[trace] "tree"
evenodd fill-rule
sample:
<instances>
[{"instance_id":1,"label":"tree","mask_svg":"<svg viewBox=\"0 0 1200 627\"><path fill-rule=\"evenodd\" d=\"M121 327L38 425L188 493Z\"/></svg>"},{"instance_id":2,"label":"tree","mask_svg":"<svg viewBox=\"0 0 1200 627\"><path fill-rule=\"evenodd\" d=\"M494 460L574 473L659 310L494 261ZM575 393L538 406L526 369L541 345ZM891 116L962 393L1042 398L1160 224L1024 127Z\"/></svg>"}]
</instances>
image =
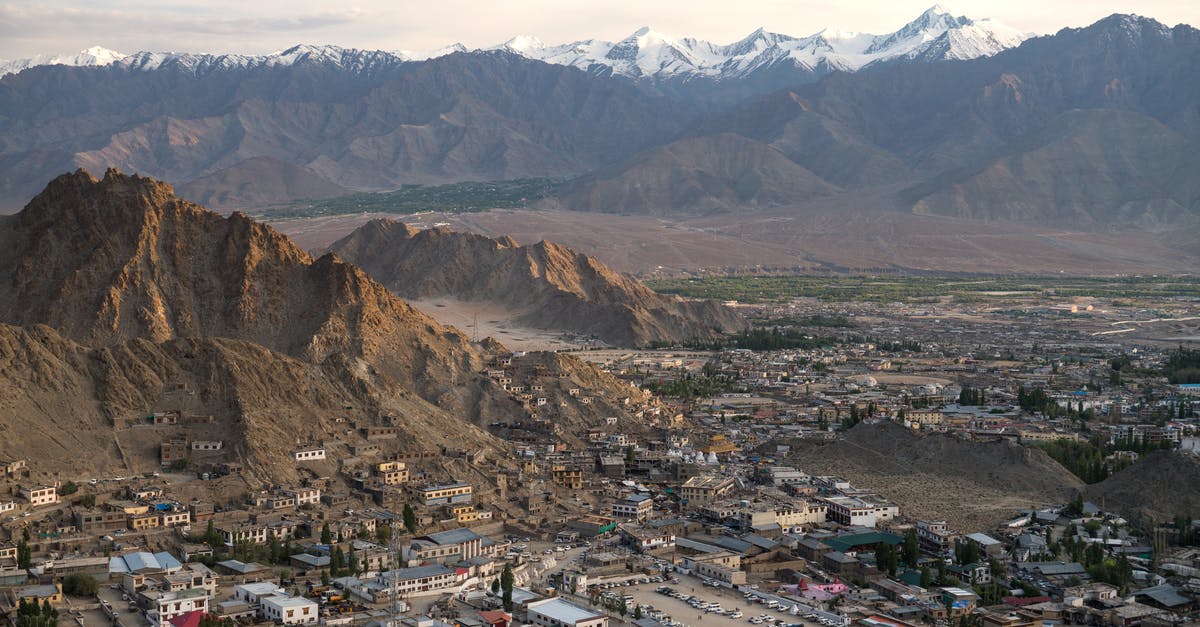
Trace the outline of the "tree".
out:
<instances>
[{"instance_id":1,"label":"tree","mask_svg":"<svg viewBox=\"0 0 1200 627\"><path fill-rule=\"evenodd\" d=\"M79 488L78 484L72 481L67 481L60 486L57 493L61 496L67 496L73 494L77 492Z\"/></svg>"},{"instance_id":2,"label":"tree","mask_svg":"<svg viewBox=\"0 0 1200 627\"><path fill-rule=\"evenodd\" d=\"M909 567L914 569L917 565L919 557L919 548L918 541L915 529L909 529L905 535L902 553L904 563Z\"/></svg>"},{"instance_id":3,"label":"tree","mask_svg":"<svg viewBox=\"0 0 1200 627\"><path fill-rule=\"evenodd\" d=\"M393 532L389 525L380 525L376 527L375 536L377 541L382 544L387 544L392 540Z\"/></svg>"},{"instance_id":4,"label":"tree","mask_svg":"<svg viewBox=\"0 0 1200 627\"><path fill-rule=\"evenodd\" d=\"M925 588L929 588L932 583L932 574L926 564L921 567L920 587Z\"/></svg>"},{"instance_id":5,"label":"tree","mask_svg":"<svg viewBox=\"0 0 1200 627\"><path fill-rule=\"evenodd\" d=\"M348 566L350 575L355 576L358 574L359 570L355 547L351 544L348 557Z\"/></svg>"},{"instance_id":6,"label":"tree","mask_svg":"<svg viewBox=\"0 0 1200 627\"><path fill-rule=\"evenodd\" d=\"M323 524L321 532L320 540L321 544L327 545L331 544L333 539L331 531L328 522Z\"/></svg>"},{"instance_id":7,"label":"tree","mask_svg":"<svg viewBox=\"0 0 1200 627\"><path fill-rule=\"evenodd\" d=\"M25 539L19 541L17 548L17 558L18 568L28 570L31 566L31 562L32 552Z\"/></svg>"},{"instance_id":8,"label":"tree","mask_svg":"<svg viewBox=\"0 0 1200 627\"><path fill-rule=\"evenodd\" d=\"M417 522L415 512L410 504L405 503L402 513L403 523L410 534L416 533L417 527Z\"/></svg>"},{"instance_id":9,"label":"tree","mask_svg":"<svg viewBox=\"0 0 1200 627\"><path fill-rule=\"evenodd\" d=\"M634 621L643 619L643 613L640 605L635 607L633 614Z\"/></svg>"},{"instance_id":10,"label":"tree","mask_svg":"<svg viewBox=\"0 0 1200 627\"><path fill-rule=\"evenodd\" d=\"M70 595L90 597L95 595L98 589L98 583L96 579L86 574L80 573L74 573L65 577L63 581L63 592Z\"/></svg>"},{"instance_id":11,"label":"tree","mask_svg":"<svg viewBox=\"0 0 1200 627\"><path fill-rule=\"evenodd\" d=\"M500 593L500 581L498 578L493 580L491 586L491 590L492 594L498 596Z\"/></svg>"},{"instance_id":12,"label":"tree","mask_svg":"<svg viewBox=\"0 0 1200 627\"><path fill-rule=\"evenodd\" d=\"M507 562L501 575L500 580L502 592L502 600L504 608L506 612L511 612L513 607L513 600L512 600L514 581L514 576L511 564Z\"/></svg>"}]
</instances>

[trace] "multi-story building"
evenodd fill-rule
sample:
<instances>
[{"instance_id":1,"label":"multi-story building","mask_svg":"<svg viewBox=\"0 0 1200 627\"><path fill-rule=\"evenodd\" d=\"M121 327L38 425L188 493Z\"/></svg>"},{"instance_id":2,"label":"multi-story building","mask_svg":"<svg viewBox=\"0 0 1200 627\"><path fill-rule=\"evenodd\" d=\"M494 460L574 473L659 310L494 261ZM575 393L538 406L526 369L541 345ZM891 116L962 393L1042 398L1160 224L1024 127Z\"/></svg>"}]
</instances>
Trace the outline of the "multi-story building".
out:
<instances>
[{"instance_id":1,"label":"multi-story building","mask_svg":"<svg viewBox=\"0 0 1200 627\"><path fill-rule=\"evenodd\" d=\"M455 570L440 564L430 565L399 569L382 573L378 577L378 583L386 589L394 588L401 597L417 594L442 590L455 586L459 581Z\"/></svg>"},{"instance_id":2,"label":"multi-story building","mask_svg":"<svg viewBox=\"0 0 1200 627\"><path fill-rule=\"evenodd\" d=\"M613 518L635 520L639 523L644 522L653 514L653 499L648 495L639 493L626 496L613 502L611 508Z\"/></svg>"},{"instance_id":3,"label":"multi-story building","mask_svg":"<svg viewBox=\"0 0 1200 627\"><path fill-rule=\"evenodd\" d=\"M186 526L190 524L191 520L190 512L183 510L173 510L169 511L164 511L159 513L159 527L171 527Z\"/></svg>"},{"instance_id":4,"label":"multi-story building","mask_svg":"<svg viewBox=\"0 0 1200 627\"><path fill-rule=\"evenodd\" d=\"M417 564L424 562L452 563L473 558L484 553L484 537L469 529L461 528L418 537L412 540L405 552L406 563Z\"/></svg>"},{"instance_id":5,"label":"multi-story building","mask_svg":"<svg viewBox=\"0 0 1200 627\"><path fill-rule=\"evenodd\" d=\"M310 505L319 505L321 497L321 490L317 488L305 487L293 489L286 489L281 491L284 496L291 498L296 506Z\"/></svg>"},{"instance_id":6,"label":"multi-story building","mask_svg":"<svg viewBox=\"0 0 1200 627\"><path fill-rule=\"evenodd\" d=\"M687 480L680 488L680 496L690 507L711 502L724 496L733 490L735 483L733 478L727 477L705 476L695 476Z\"/></svg>"},{"instance_id":7,"label":"multi-story building","mask_svg":"<svg viewBox=\"0 0 1200 627\"><path fill-rule=\"evenodd\" d=\"M395 461L381 462L376 467L376 472L382 482L386 485L400 485L406 483L409 479L409 471L404 462Z\"/></svg>"},{"instance_id":8,"label":"multi-story building","mask_svg":"<svg viewBox=\"0 0 1200 627\"><path fill-rule=\"evenodd\" d=\"M20 495L28 501L34 507L46 505L55 504L59 502L59 498L56 486L48 486L43 485L39 486L24 487L20 489Z\"/></svg>"},{"instance_id":9,"label":"multi-story building","mask_svg":"<svg viewBox=\"0 0 1200 627\"><path fill-rule=\"evenodd\" d=\"M581 489L583 485L583 474L582 469L575 465L563 463L557 463L552 465L552 479L555 484L569 489L576 490Z\"/></svg>"},{"instance_id":10,"label":"multi-story building","mask_svg":"<svg viewBox=\"0 0 1200 627\"><path fill-rule=\"evenodd\" d=\"M449 484L421 487L416 489L417 496L425 506L432 506L448 504L467 503L471 502L473 489L471 484L459 482Z\"/></svg>"},{"instance_id":11,"label":"multi-story building","mask_svg":"<svg viewBox=\"0 0 1200 627\"><path fill-rule=\"evenodd\" d=\"M842 496L832 496L823 499L827 506L827 519L842 525L852 526L875 527L877 521L876 512L876 507L872 504L858 498Z\"/></svg>"},{"instance_id":12,"label":"multi-story building","mask_svg":"<svg viewBox=\"0 0 1200 627\"><path fill-rule=\"evenodd\" d=\"M207 613L209 609L210 594L204 588L194 588L175 591L163 590L148 590L141 593L141 597L147 606L146 616L150 623L151 627L163 627L170 625L170 621L175 618L196 611Z\"/></svg>"},{"instance_id":13,"label":"multi-story building","mask_svg":"<svg viewBox=\"0 0 1200 627\"><path fill-rule=\"evenodd\" d=\"M960 535L949 528L946 521L929 521L923 520L916 523L916 532L919 548L928 553L940 556L951 554Z\"/></svg>"}]
</instances>

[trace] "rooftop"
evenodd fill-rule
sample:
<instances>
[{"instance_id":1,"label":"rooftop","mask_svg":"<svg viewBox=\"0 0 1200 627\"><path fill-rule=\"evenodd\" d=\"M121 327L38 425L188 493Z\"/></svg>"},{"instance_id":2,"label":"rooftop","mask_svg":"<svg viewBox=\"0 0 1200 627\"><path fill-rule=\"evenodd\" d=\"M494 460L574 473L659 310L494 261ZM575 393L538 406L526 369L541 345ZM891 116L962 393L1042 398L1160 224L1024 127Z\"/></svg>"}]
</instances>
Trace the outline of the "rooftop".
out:
<instances>
[{"instance_id":1,"label":"rooftop","mask_svg":"<svg viewBox=\"0 0 1200 627\"><path fill-rule=\"evenodd\" d=\"M554 598L529 604L527 607L529 611L538 613L568 625L573 625L583 621L599 618L603 615L601 615L566 601L560 598Z\"/></svg>"}]
</instances>

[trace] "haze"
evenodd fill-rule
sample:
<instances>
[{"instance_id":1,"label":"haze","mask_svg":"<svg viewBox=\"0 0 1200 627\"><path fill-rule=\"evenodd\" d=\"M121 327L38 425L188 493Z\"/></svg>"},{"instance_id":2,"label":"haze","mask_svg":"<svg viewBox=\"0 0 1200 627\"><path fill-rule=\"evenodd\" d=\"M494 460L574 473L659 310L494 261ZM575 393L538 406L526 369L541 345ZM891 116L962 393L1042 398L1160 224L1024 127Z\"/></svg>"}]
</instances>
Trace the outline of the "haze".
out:
<instances>
[{"instance_id":1,"label":"haze","mask_svg":"<svg viewBox=\"0 0 1200 627\"><path fill-rule=\"evenodd\" d=\"M796 0L667 0L655 2L583 0L567 3L548 0L516 0L489 4L472 0L414 1L366 0L344 5L311 0L244 2L217 0L201 3L188 0L82 2L57 1L0 4L0 58L21 58L38 54L73 52L96 44L128 53L140 50L265 53L300 43L335 44L350 47L395 50L430 50L458 42L473 48L499 44L516 34L531 34L551 44L586 38L620 39L644 24L675 37L698 37L721 43L732 42L758 27L801 37L825 28L874 32L892 31L932 4L931 0ZM1200 24L1200 4L1181 0L1156 0L1136 2L1077 0L1053 3L1053 10L1034 0L997 1L959 0L949 6L956 14L995 19L1030 32L1049 33L1066 26L1083 26L1111 13L1135 11L1168 24Z\"/></svg>"}]
</instances>

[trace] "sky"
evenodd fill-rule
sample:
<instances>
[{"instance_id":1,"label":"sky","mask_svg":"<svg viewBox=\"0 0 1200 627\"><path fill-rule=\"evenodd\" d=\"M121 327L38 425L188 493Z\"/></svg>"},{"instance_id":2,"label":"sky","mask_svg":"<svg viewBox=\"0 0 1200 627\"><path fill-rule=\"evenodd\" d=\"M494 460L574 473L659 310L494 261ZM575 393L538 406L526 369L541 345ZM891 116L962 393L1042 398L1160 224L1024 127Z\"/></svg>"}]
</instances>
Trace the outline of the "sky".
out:
<instances>
[{"instance_id":1,"label":"sky","mask_svg":"<svg viewBox=\"0 0 1200 627\"><path fill-rule=\"evenodd\" d=\"M337 2L306 0L93 0L84 3L61 0L0 0L0 60L72 52L97 45L127 53L145 50L158 51L259 54L280 50L298 43L329 44L368 49L426 51L459 42L473 49L500 44L516 34L532 35L551 45L589 38L619 40L645 25L673 37L695 37L719 43L734 42L760 26L772 31L795 36L810 35L822 29L879 33L894 31L932 5L935 0L344 0ZM1137 13L1167 23L1200 25L1200 0L952 0L941 3L957 14L994 19L1023 30L1044 34L1070 26L1084 26L1112 13Z\"/></svg>"}]
</instances>

